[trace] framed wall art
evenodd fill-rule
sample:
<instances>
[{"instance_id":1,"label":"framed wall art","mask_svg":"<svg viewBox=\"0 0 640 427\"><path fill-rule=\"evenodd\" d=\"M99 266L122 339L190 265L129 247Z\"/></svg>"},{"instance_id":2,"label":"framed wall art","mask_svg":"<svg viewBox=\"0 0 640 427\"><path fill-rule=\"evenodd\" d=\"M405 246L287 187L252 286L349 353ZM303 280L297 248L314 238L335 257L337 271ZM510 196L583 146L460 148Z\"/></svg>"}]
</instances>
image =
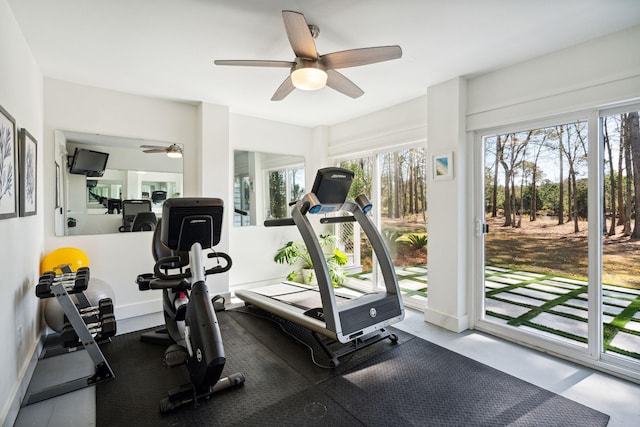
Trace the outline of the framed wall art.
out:
<instances>
[{"instance_id":1,"label":"framed wall art","mask_svg":"<svg viewBox=\"0 0 640 427\"><path fill-rule=\"evenodd\" d=\"M20 131L20 146L19 155L20 161L19 163L20 183L19 213L20 217L34 215L37 213L37 140L23 127Z\"/></svg>"},{"instance_id":2,"label":"framed wall art","mask_svg":"<svg viewBox=\"0 0 640 427\"><path fill-rule=\"evenodd\" d=\"M453 179L453 152L442 155L434 155L432 164L433 176L433 180L449 180Z\"/></svg>"},{"instance_id":3,"label":"framed wall art","mask_svg":"<svg viewBox=\"0 0 640 427\"><path fill-rule=\"evenodd\" d=\"M17 144L15 134L16 127L14 118L0 105L0 219L16 217L18 209L17 202L17 163L16 158Z\"/></svg>"}]
</instances>

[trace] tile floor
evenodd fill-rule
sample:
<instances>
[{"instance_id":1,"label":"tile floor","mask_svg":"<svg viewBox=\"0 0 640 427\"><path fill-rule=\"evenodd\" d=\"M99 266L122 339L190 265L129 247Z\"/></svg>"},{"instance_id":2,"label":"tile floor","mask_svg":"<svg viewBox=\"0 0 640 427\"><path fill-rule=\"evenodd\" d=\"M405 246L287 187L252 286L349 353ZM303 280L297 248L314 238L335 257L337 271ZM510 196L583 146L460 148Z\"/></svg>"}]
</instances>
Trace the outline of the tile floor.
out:
<instances>
[{"instance_id":1,"label":"tile floor","mask_svg":"<svg viewBox=\"0 0 640 427\"><path fill-rule=\"evenodd\" d=\"M610 415L609 427L637 427L640 423L640 385L629 382L570 363L475 331L467 331L457 334L424 322L422 313L407 308L406 319L394 326L481 362ZM95 426L95 388L88 388L35 404L21 409L15 422L16 427L29 426L47 427ZM42 384L76 375L82 370L91 369L91 362L86 353L81 351L39 361L31 384ZM162 322L161 314L121 320L117 323L120 334L157 325Z\"/></svg>"}]
</instances>

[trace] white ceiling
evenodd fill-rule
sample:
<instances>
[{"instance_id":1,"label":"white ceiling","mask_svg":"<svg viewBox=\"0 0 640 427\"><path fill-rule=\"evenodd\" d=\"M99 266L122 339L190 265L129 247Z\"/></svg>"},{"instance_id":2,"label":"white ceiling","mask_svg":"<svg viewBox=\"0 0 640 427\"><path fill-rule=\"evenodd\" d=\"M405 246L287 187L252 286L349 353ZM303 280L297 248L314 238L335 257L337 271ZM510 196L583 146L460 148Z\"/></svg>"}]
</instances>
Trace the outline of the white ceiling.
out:
<instances>
[{"instance_id":1,"label":"white ceiling","mask_svg":"<svg viewBox=\"0 0 640 427\"><path fill-rule=\"evenodd\" d=\"M7 0L45 76L108 89L185 101L199 101L228 106L232 112L306 126L331 125L424 95L428 86L459 76L473 76L640 24L640 0L292 0ZM319 25L320 33L315 45L320 54L355 48L397 44L403 48L403 57L397 60L340 71L366 92L360 98L352 99L327 88L315 92L295 91L282 101L273 102L269 99L287 75L288 69L214 66L213 59L259 59L292 61L294 55L288 43L281 16L282 9L303 12L309 24Z\"/></svg>"}]
</instances>

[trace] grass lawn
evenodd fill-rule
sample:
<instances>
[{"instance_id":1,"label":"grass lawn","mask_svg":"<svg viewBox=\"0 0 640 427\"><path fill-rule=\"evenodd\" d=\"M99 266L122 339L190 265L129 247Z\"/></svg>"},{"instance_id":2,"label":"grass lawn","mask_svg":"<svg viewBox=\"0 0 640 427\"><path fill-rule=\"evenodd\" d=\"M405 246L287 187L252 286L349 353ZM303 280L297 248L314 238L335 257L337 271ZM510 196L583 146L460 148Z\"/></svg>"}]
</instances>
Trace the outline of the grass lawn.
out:
<instances>
[{"instance_id":1,"label":"grass lawn","mask_svg":"<svg viewBox=\"0 0 640 427\"><path fill-rule=\"evenodd\" d=\"M527 218L523 218L520 228L503 227L504 218L486 218L490 231L486 236L486 264L508 268L529 270L549 274L553 274L587 281L588 266L587 221L579 222L579 233L574 233L574 222L558 225L556 220L542 219L531 221ZM621 236L622 227L614 237L604 237L603 254L603 283L618 286L640 289L640 240L633 241Z\"/></svg>"}]
</instances>

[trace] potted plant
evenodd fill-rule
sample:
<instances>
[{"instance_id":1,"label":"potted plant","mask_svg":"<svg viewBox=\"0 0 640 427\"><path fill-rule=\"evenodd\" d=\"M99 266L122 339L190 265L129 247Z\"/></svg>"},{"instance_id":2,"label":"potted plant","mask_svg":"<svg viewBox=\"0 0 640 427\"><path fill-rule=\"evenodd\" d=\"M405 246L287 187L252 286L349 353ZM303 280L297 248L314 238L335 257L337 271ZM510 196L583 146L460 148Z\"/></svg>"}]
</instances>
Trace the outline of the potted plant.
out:
<instances>
[{"instance_id":1,"label":"potted plant","mask_svg":"<svg viewBox=\"0 0 640 427\"><path fill-rule=\"evenodd\" d=\"M300 242L289 241L278 249L274 257L274 261L281 264L286 264L295 267L287 276L287 280L308 284L314 282L314 269L311 257L304 243ZM329 235L320 235L319 243L324 253L333 287L344 283L345 277L344 273L339 267L346 265L348 258L344 253L335 247L336 237Z\"/></svg>"}]
</instances>

